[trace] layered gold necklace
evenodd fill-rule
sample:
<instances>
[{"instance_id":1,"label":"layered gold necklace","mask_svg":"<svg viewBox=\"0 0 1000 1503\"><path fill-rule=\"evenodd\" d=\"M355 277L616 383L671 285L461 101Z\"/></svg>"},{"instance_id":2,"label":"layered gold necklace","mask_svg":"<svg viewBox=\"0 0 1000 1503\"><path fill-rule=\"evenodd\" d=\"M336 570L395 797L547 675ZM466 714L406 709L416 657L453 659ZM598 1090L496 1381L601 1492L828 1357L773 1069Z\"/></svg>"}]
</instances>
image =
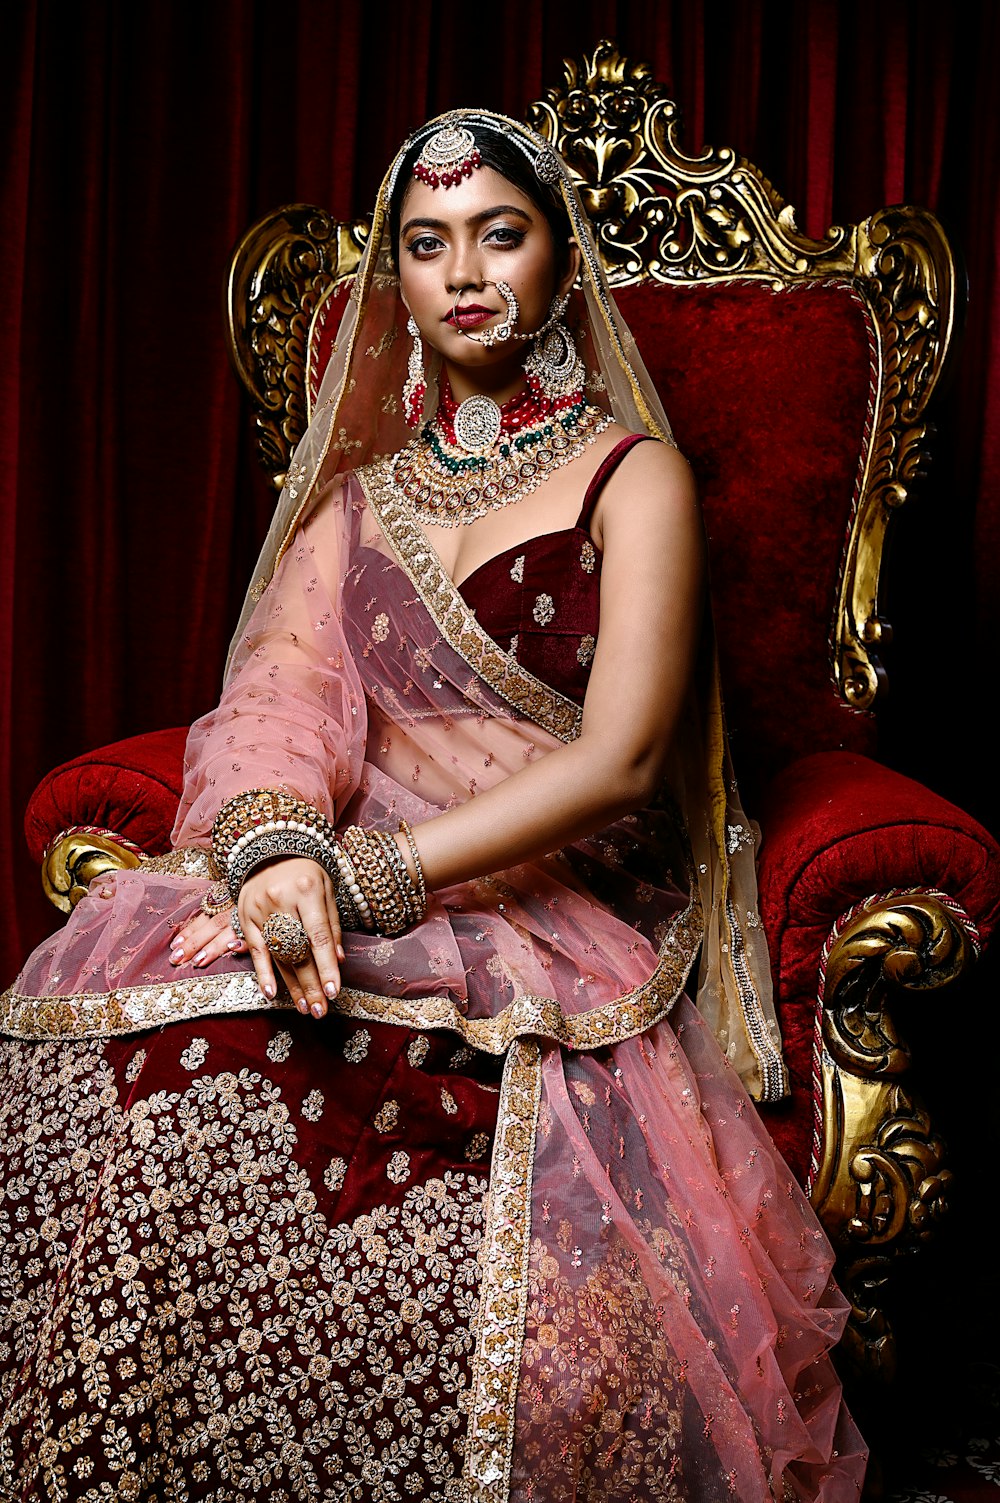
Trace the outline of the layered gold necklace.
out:
<instances>
[{"instance_id":1,"label":"layered gold necklace","mask_svg":"<svg viewBox=\"0 0 1000 1503\"><path fill-rule=\"evenodd\" d=\"M390 459L390 476L420 522L449 527L464 525L518 501L541 485L554 471L573 460L614 420L577 391L555 401L541 401L529 387L501 406L485 395L476 395L457 405L446 381L442 380L438 411L417 437Z\"/></svg>"}]
</instances>

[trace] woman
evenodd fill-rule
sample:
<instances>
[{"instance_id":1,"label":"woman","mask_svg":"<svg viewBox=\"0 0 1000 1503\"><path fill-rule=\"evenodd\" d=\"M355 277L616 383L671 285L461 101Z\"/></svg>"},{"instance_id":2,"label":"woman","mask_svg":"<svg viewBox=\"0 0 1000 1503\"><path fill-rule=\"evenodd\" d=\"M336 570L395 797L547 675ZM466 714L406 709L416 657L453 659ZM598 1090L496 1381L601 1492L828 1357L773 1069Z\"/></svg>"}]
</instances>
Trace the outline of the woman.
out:
<instances>
[{"instance_id":1,"label":"woman","mask_svg":"<svg viewBox=\"0 0 1000 1503\"><path fill-rule=\"evenodd\" d=\"M402 149L381 189L370 241L310 428L299 446L234 646L221 706L192 729L173 856L96 883L61 934L37 951L6 998L1 1477L16 1498L603 1500L857 1497L865 1459L826 1355L845 1318L823 1233L755 1118L734 1069L764 1098L784 1088L754 904L752 844L726 767L713 664L701 636L704 552L691 479L608 290L567 170L536 135L503 117L462 111L425 125ZM698 1010L682 992L699 954Z\"/></svg>"}]
</instances>

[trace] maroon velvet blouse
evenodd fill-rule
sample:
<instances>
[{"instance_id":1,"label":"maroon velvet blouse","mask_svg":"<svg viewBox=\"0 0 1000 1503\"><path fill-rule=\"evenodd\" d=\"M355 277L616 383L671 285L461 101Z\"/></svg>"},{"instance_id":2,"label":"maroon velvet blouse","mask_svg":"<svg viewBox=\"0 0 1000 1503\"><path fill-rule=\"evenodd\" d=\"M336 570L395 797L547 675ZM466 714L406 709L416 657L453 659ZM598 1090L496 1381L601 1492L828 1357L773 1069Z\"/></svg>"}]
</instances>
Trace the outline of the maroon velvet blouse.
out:
<instances>
[{"instance_id":1,"label":"maroon velvet blouse","mask_svg":"<svg viewBox=\"0 0 1000 1503\"><path fill-rule=\"evenodd\" d=\"M631 434L620 441L598 467L587 490L579 518L573 528L537 536L511 548L484 563L463 581L458 589L482 628L527 670L570 700L582 705L598 635L601 556L590 539L590 520L604 486L622 459L645 435Z\"/></svg>"}]
</instances>

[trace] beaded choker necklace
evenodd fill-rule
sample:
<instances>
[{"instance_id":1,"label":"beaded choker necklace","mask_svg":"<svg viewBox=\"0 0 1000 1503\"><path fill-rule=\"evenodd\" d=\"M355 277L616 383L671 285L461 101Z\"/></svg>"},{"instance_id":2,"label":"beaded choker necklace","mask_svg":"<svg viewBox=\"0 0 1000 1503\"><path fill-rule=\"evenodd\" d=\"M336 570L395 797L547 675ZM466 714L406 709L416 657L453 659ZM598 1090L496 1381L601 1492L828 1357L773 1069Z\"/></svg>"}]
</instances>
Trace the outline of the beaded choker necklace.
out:
<instances>
[{"instance_id":1,"label":"beaded choker necklace","mask_svg":"<svg viewBox=\"0 0 1000 1503\"><path fill-rule=\"evenodd\" d=\"M405 497L418 521L449 527L464 525L518 501L538 487L556 470L580 455L613 420L608 414L588 403L581 390L543 403L529 387L500 407L488 397L474 396L457 405L446 380L442 379L438 411L417 437L390 459L390 478Z\"/></svg>"}]
</instances>

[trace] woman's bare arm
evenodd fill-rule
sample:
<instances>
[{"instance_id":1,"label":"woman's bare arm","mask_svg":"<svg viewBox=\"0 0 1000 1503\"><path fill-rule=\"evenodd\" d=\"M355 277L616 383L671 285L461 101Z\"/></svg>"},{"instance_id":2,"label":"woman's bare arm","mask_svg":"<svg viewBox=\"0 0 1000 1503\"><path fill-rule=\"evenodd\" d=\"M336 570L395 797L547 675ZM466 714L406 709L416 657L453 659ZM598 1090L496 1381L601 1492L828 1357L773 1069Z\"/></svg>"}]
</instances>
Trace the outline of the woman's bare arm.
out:
<instances>
[{"instance_id":1,"label":"woman's bare arm","mask_svg":"<svg viewBox=\"0 0 1000 1503\"><path fill-rule=\"evenodd\" d=\"M603 552L600 629L579 737L465 803L418 826L415 833L429 888L441 887L505 868L555 849L597 829L647 801L657 789L692 670L701 625L705 570L703 530L691 470L677 451L660 444L643 443L628 453L604 489L596 520Z\"/></svg>"},{"instance_id":2,"label":"woman's bare arm","mask_svg":"<svg viewBox=\"0 0 1000 1503\"><path fill-rule=\"evenodd\" d=\"M701 625L705 567L702 525L690 469L678 453L663 445L645 442L629 452L606 486L595 518L596 540L603 550L600 633L578 737L462 805L420 824L415 831L428 888L440 888L506 868L561 847L647 802L657 789L692 670ZM299 1008L321 1017L340 987L341 929L330 878L314 861L292 858L275 862L250 877L241 890L239 908L258 980L266 995L275 996L277 968ZM259 932L266 917L273 911L298 912L310 937L313 952L300 967L276 966ZM210 965L234 943L225 916L212 920L199 915L178 935L172 955L175 964ZM400 836L400 851L410 865L409 848Z\"/></svg>"}]
</instances>

